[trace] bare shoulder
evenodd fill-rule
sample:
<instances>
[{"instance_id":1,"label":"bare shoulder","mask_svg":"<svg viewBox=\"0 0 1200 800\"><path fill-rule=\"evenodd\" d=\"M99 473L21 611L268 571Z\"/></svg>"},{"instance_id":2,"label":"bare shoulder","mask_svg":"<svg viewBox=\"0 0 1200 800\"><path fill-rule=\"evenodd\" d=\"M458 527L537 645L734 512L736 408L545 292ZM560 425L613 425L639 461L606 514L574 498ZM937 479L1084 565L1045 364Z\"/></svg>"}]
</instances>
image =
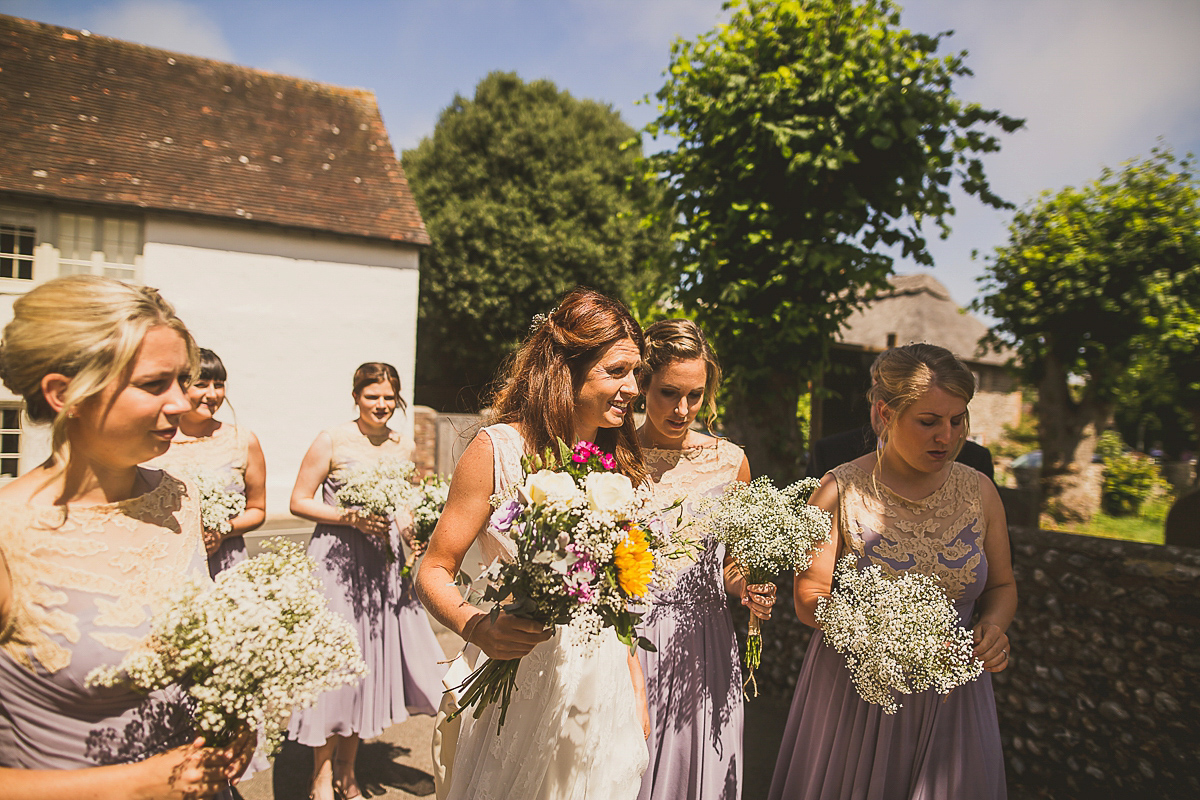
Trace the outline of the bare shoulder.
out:
<instances>
[{"instance_id":1,"label":"bare shoulder","mask_svg":"<svg viewBox=\"0 0 1200 800\"><path fill-rule=\"evenodd\" d=\"M831 471L823 477L818 487L809 498L809 505L817 506L832 513L837 508L839 496L839 487L835 477Z\"/></svg>"}]
</instances>

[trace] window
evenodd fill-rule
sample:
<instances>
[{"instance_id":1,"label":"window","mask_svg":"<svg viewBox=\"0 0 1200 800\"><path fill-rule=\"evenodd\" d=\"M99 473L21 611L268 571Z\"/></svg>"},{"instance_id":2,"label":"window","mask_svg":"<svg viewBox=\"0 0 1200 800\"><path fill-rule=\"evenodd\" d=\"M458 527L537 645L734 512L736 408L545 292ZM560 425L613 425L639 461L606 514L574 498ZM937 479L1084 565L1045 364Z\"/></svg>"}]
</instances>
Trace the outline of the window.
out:
<instances>
[{"instance_id":1,"label":"window","mask_svg":"<svg viewBox=\"0 0 1200 800\"><path fill-rule=\"evenodd\" d=\"M2 406L0 410L0 480L9 479L17 477L19 470L19 464L21 437L21 408L17 406Z\"/></svg>"},{"instance_id":2,"label":"window","mask_svg":"<svg viewBox=\"0 0 1200 800\"><path fill-rule=\"evenodd\" d=\"M136 220L80 214L60 213L58 217L58 242L60 258L59 275L90 274L102 272L105 276L124 280L134 280L136 276L136 261L140 248L140 235L139 224Z\"/></svg>"},{"instance_id":3,"label":"window","mask_svg":"<svg viewBox=\"0 0 1200 800\"><path fill-rule=\"evenodd\" d=\"M0 278L14 278L24 280L33 280L33 258L36 241L36 224L33 217L5 213L0 216Z\"/></svg>"}]
</instances>

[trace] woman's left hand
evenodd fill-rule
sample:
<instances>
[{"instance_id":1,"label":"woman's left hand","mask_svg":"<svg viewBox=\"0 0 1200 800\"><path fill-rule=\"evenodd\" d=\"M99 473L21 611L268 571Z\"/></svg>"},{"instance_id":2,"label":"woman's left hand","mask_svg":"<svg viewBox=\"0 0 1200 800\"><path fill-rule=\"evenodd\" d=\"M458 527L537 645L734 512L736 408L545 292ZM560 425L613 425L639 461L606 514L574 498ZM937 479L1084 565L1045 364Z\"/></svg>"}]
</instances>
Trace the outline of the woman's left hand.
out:
<instances>
[{"instance_id":1,"label":"woman's left hand","mask_svg":"<svg viewBox=\"0 0 1200 800\"><path fill-rule=\"evenodd\" d=\"M257 734L248 728L244 728L228 746L217 751L218 755L227 760L228 764L225 774L230 783L237 783L248 766L253 756L257 746Z\"/></svg>"},{"instance_id":2,"label":"woman's left hand","mask_svg":"<svg viewBox=\"0 0 1200 800\"><path fill-rule=\"evenodd\" d=\"M741 600L742 604L746 606L752 615L762 620L770 620L772 609L775 602L777 587L773 582L764 584L744 585Z\"/></svg>"},{"instance_id":3,"label":"woman's left hand","mask_svg":"<svg viewBox=\"0 0 1200 800\"><path fill-rule=\"evenodd\" d=\"M992 623L982 622L973 629L973 637L975 644L974 655L983 662L984 669L989 672L1001 672L1009 666L1010 641L1006 634L996 625Z\"/></svg>"},{"instance_id":4,"label":"woman's left hand","mask_svg":"<svg viewBox=\"0 0 1200 800\"><path fill-rule=\"evenodd\" d=\"M202 533L203 540L207 554L212 555L218 550L223 540L223 536L218 532L203 528Z\"/></svg>"}]
</instances>

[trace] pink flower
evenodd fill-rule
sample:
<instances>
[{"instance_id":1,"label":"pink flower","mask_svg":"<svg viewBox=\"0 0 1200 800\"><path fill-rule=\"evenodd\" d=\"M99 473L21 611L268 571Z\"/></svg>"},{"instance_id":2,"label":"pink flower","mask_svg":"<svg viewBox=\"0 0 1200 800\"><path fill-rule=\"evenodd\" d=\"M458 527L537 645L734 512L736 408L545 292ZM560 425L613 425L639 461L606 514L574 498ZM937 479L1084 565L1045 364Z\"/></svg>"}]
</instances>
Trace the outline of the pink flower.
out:
<instances>
[{"instance_id":1,"label":"pink flower","mask_svg":"<svg viewBox=\"0 0 1200 800\"><path fill-rule=\"evenodd\" d=\"M601 455L600 461L604 469L609 470L614 470L616 466L615 458L611 454L605 453Z\"/></svg>"}]
</instances>

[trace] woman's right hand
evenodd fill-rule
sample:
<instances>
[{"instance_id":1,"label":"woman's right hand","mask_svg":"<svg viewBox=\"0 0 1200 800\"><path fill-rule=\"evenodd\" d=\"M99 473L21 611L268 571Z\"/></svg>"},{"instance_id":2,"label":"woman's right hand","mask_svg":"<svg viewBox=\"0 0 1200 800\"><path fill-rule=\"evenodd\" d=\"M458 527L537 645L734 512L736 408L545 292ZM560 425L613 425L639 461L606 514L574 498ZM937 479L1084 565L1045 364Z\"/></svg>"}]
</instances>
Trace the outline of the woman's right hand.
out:
<instances>
[{"instance_id":1,"label":"woman's right hand","mask_svg":"<svg viewBox=\"0 0 1200 800\"><path fill-rule=\"evenodd\" d=\"M532 620L513 616L502 612L494 619L488 614L481 612L477 620L470 621L466 627L469 642L477 645L488 657L499 660L509 660L521 658L526 655L538 644L552 638L554 629L545 629L542 624Z\"/></svg>"},{"instance_id":2,"label":"woman's right hand","mask_svg":"<svg viewBox=\"0 0 1200 800\"><path fill-rule=\"evenodd\" d=\"M386 537L390 526L389 518L378 515L367 514L355 509L348 509L342 512L342 524L350 526L367 535Z\"/></svg>"},{"instance_id":3,"label":"woman's right hand","mask_svg":"<svg viewBox=\"0 0 1200 800\"><path fill-rule=\"evenodd\" d=\"M190 744L172 749L141 762L144 780L140 782L140 791L136 791L130 796L152 800L200 800L211 797L229 785L230 753L204 747L204 740L201 736Z\"/></svg>"}]
</instances>

